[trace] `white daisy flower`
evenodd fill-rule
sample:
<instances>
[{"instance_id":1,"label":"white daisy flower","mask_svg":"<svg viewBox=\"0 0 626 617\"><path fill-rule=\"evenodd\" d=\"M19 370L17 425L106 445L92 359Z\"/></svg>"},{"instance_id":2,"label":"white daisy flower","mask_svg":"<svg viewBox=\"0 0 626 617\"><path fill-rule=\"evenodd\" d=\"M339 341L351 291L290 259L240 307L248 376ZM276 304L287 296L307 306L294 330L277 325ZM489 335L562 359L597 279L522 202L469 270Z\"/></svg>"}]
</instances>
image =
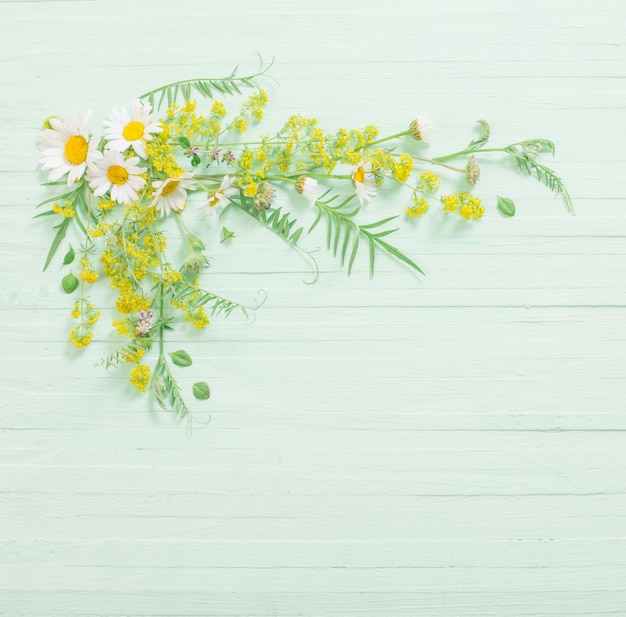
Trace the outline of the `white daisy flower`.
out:
<instances>
[{"instance_id":1,"label":"white daisy flower","mask_svg":"<svg viewBox=\"0 0 626 617\"><path fill-rule=\"evenodd\" d=\"M296 191L308 200L314 202L316 201L316 193L318 182L314 179L307 176L300 176L296 183Z\"/></svg>"},{"instance_id":2,"label":"white daisy flower","mask_svg":"<svg viewBox=\"0 0 626 617\"><path fill-rule=\"evenodd\" d=\"M195 190L196 186L195 183L189 180L194 174L186 172L175 178L170 177L163 181L157 181L152 183L153 188L157 189L154 199L151 205L156 207L162 216L169 215L171 211L179 211L183 209L187 198L187 190Z\"/></svg>"},{"instance_id":3,"label":"white daisy flower","mask_svg":"<svg viewBox=\"0 0 626 617\"><path fill-rule=\"evenodd\" d=\"M423 141L429 143L433 142L434 133L432 123L429 112L426 111L418 115L416 119L411 122L410 127L411 134L413 138L419 141Z\"/></svg>"},{"instance_id":4,"label":"white daisy flower","mask_svg":"<svg viewBox=\"0 0 626 617\"><path fill-rule=\"evenodd\" d=\"M154 133L162 132L162 128L155 115L151 113L151 106L149 102L143 103L137 99L131 105L130 114L126 108L114 109L108 121L103 122L105 128L104 136L108 141L105 148L118 152L123 152L132 146L136 154L143 159L147 158L145 142L151 140Z\"/></svg>"},{"instance_id":5,"label":"white daisy flower","mask_svg":"<svg viewBox=\"0 0 626 617\"><path fill-rule=\"evenodd\" d=\"M146 180L138 174L145 173L145 168L136 166L140 158L132 157L127 159L120 153L109 150L87 170L86 178L96 197L100 197L110 190L111 199L119 203L128 204L138 199L137 191L144 187Z\"/></svg>"},{"instance_id":6,"label":"white daisy flower","mask_svg":"<svg viewBox=\"0 0 626 617\"><path fill-rule=\"evenodd\" d=\"M217 191L209 194L207 203L202 207L201 212L208 218L214 215L216 207L221 205L231 195L237 192L237 188L231 188L235 178L230 178L227 174L223 179Z\"/></svg>"},{"instance_id":7,"label":"white daisy flower","mask_svg":"<svg viewBox=\"0 0 626 617\"><path fill-rule=\"evenodd\" d=\"M363 205L364 200L368 201L375 195L377 190L375 178L372 172L372 163L360 161L358 164L353 167L352 176L359 201Z\"/></svg>"},{"instance_id":8,"label":"white daisy flower","mask_svg":"<svg viewBox=\"0 0 626 617\"><path fill-rule=\"evenodd\" d=\"M97 144L95 140L90 141L88 127L91 114L91 110L81 120L73 113L62 121L57 118L50 118L49 123L52 128L44 130L40 137L41 142L40 147L44 154L40 161L44 170L51 170L48 176L48 181L55 181L68 173L67 184L71 185L82 177L87 166L96 160L101 154L96 148Z\"/></svg>"}]
</instances>

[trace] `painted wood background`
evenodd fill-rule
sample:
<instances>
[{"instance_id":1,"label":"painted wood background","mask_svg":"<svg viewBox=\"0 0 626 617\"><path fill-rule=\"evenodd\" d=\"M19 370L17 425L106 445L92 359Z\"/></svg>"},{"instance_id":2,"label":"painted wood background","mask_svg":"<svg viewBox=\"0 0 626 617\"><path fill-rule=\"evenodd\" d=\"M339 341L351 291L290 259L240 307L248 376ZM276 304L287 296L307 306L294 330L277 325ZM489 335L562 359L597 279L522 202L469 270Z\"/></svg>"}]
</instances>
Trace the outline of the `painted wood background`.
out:
<instances>
[{"instance_id":1,"label":"painted wood background","mask_svg":"<svg viewBox=\"0 0 626 617\"><path fill-rule=\"evenodd\" d=\"M626 615L625 208L626 10L620 0L423 2L358 2L89 0L1 1L0 6L0 363L0 614L7 617L280 616L486 617ZM402 130L419 110L431 110L438 141L424 152L437 156L468 143L478 117L490 120L494 145L542 135L558 143L554 167L572 192L576 217L543 186L486 156L477 192L490 207L483 221L462 225L434 211L420 222L403 221L396 242L427 271L422 279L380 255L377 276L371 281L363 258L350 278L321 250L319 284L306 286L310 265L263 230L233 218L237 238L231 245L210 239L212 287L244 302L264 288L269 298L252 325L237 317L214 321L203 337L180 329L170 342L188 348L205 374L182 378L186 387L202 376L212 384L213 399L196 411L211 423L189 429L142 397L124 380L93 365L111 349L107 308L94 343L81 354L68 341L71 301L60 289L61 265L40 272L50 239L48 221L32 221L35 204L43 198L36 143L43 117L92 108L97 121L149 88L180 78L227 75L235 64L254 70L257 52L276 58L265 130L269 132L295 111L316 118L328 129L377 123L383 133ZM403 215L407 200L403 194L367 205L373 215ZM519 213L509 221L495 211L496 194L515 199ZM307 246L323 246L323 236L311 235Z\"/></svg>"}]
</instances>

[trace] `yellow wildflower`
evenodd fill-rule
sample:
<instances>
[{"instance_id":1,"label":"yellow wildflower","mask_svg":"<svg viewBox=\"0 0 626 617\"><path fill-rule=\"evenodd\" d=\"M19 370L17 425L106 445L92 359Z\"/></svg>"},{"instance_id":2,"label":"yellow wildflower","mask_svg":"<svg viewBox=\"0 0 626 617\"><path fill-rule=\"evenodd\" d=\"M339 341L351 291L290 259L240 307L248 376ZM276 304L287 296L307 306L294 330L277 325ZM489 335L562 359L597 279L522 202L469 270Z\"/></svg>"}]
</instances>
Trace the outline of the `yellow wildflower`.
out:
<instances>
[{"instance_id":1,"label":"yellow wildflower","mask_svg":"<svg viewBox=\"0 0 626 617\"><path fill-rule=\"evenodd\" d=\"M433 192L438 189L441 185L441 183L439 175L431 171L420 173L419 178L420 182L418 186L419 190L426 192Z\"/></svg>"},{"instance_id":2,"label":"yellow wildflower","mask_svg":"<svg viewBox=\"0 0 626 617\"><path fill-rule=\"evenodd\" d=\"M414 197L413 201L415 205L408 208L406 212L407 215L413 218L417 218L421 217L426 213L430 206L430 205L426 200L422 198Z\"/></svg>"},{"instance_id":3,"label":"yellow wildflower","mask_svg":"<svg viewBox=\"0 0 626 617\"><path fill-rule=\"evenodd\" d=\"M55 202L51 206L52 211L60 215L64 218L71 218L74 216L75 212L72 202L68 200L64 202L66 204L62 206Z\"/></svg>"},{"instance_id":4,"label":"yellow wildflower","mask_svg":"<svg viewBox=\"0 0 626 617\"><path fill-rule=\"evenodd\" d=\"M85 347L91 342L93 336L91 328L87 328L76 325L71 331L69 337L71 342L78 348Z\"/></svg>"},{"instance_id":5,"label":"yellow wildflower","mask_svg":"<svg viewBox=\"0 0 626 617\"><path fill-rule=\"evenodd\" d=\"M458 210L461 205L461 201L458 195L448 195L441 198L442 205L445 212L454 212Z\"/></svg>"},{"instance_id":6,"label":"yellow wildflower","mask_svg":"<svg viewBox=\"0 0 626 617\"><path fill-rule=\"evenodd\" d=\"M247 196L254 196L256 195L258 190L258 186L256 183L252 182L246 186L244 190L244 194Z\"/></svg>"},{"instance_id":7,"label":"yellow wildflower","mask_svg":"<svg viewBox=\"0 0 626 617\"><path fill-rule=\"evenodd\" d=\"M139 363L137 363L131 372L130 378L130 382L139 390L143 392L147 391L151 378L151 371L150 366Z\"/></svg>"},{"instance_id":8,"label":"yellow wildflower","mask_svg":"<svg viewBox=\"0 0 626 617\"><path fill-rule=\"evenodd\" d=\"M89 284L93 284L97 280L98 276L97 272L90 266L85 266L79 273L79 278L83 281Z\"/></svg>"},{"instance_id":9,"label":"yellow wildflower","mask_svg":"<svg viewBox=\"0 0 626 617\"><path fill-rule=\"evenodd\" d=\"M413 167L413 161L411 156L405 153L400 155L400 162L394 162L393 173L395 178L400 182L406 182L410 175L411 171Z\"/></svg>"},{"instance_id":10,"label":"yellow wildflower","mask_svg":"<svg viewBox=\"0 0 626 617\"><path fill-rule=\"evenodd\" d=\"M211 110L211 114L216 117L221 118L225 116L227 112L226 108L222 102L216 100L213 103Z\"/></svg>"},{"instance_id":11,"label":"yellow wildflower","mask_svg":"<svg viewBox=\"0 0 626 617\"><path fill-rule=\"evenodd\" d=\"M185 314L185 321L190 322L192 326L196 328L201 329L209 325L210 321L205 309L203 306L202 306L195 310L189 311Z\"/></svg>"}]
</instances>

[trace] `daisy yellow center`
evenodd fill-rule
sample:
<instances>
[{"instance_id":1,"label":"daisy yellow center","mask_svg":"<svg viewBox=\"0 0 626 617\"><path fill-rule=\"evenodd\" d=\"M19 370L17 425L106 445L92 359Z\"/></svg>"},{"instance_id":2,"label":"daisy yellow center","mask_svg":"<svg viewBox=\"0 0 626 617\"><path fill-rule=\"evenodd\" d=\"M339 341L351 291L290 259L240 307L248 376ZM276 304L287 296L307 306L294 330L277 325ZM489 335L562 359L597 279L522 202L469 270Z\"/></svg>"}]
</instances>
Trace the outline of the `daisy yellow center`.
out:
<instances>
[{"instance_id":1,"label":"daisy yellow center","mask_svg":"<svg viewBox=\"0 0 626 617\"><path fill-rule=\"evenodd\" d=\"M109 167L107 171L107 177L109 181L113 184L118 185L124 185L128 180L128 174L127 170L123 167L118 165L114 165Z\"/></svg>"},{"instance_id":2,"label":"daisy yellow center","mask_svg":"<svg viewBox=\"0 0 626 617\"><path fill-rule=\"evenodd\" d=\"M354 173L354 179L355 181L360 183L364 183L365 179L365 172L363 167L361 166L360 165Z\"/></svg>"},{"instance_id":3,"label":"daisy yellow center","mask_svg":"<svg viewBox=\"0 0 626 617\"><path fill-rule=\"evenodd\" d=\"M209 206L212 207L216 206L219 202L221 197L221 192L217 191L209 198L208 203Z\"/></svg>"},{"instance_id":4,"label":"daisy yellow center","mask_svg":"<svg viewBox=\"0 0 626 617\"><path fill-rule=\"evenodd\" d=\"M76 165L84 163L87 157L88 149L88 143L85 138L79 135L76 135L69 138L66 143L64 150L65 156L69 163Z\"/></svg>"},{"instance_id":5,"label":"daisy yellow center","mask_svg":"<svg viewBox=\"0 0 626 617\"><path fill-rule=\"evenodd\" d=\"M145 128L143 123L136 121L131 121L124 127L123 132L123 137L128 141L132 142L140 139L143 137Z\"/></svg>"},{"instance_id":6,"label":"daisy yellow center","mask_svg":"<svg viewBox=\"0 0 626 617\"><path fill-rule=\"evenodd\" d=\"M175 180L168 183L163 187L162 194L164 196L166 196L170 194L176 190L180 183L180 181Z\"/></svg>"}]
</instances>

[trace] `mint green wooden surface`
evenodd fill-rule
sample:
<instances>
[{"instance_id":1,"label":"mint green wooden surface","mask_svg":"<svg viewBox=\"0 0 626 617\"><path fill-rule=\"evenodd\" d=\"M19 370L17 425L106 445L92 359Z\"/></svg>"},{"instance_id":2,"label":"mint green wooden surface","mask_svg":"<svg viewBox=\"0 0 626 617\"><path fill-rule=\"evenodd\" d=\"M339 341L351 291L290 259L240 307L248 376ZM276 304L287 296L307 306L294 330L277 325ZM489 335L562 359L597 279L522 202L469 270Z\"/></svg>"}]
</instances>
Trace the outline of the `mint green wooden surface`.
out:
<instances>
[{"instance_id":1,"label":"mint green wooden surface","mask_svg":"<svg viewBox=\"0 0 626 617\"><path fill-rule=\"evenodd\" d=\"M14 1L0 3L0 615L10 617L296 617L517 617L626 615L626 311L625 270L626 10L618 0L513 3L490 0L467 2L310 2ZM264 131L275 129L292 113L316 116L327 129L377 123L385 134L403 129L419 110L430 109L438 139L426 152L436 156L466 145L476 118L489 119L495 144L543 135L558 144L554 166L572 192L575 218L542 186L485 157L477 192L490 207L483 221L463 226L432 212L426 220L403 223L396 242L428 272L422 279L380 256L376 279L369 280L366 259L358 260L351 279L321 250L321 280L308 287L309 264L264 231L234 217L235 243L209 242L211 288L247 302L263 287L269 298L251 326L239 318L216 319L202 337L182 328L170 339L189 351L213 388L212 401L195 409L211 422L190 432L124 381L94 366L113 344L106 325L113 315L106 307L93 344L81 354L68 342L70 299L61 292L59 261L41 274L49 240L48 223L30 218L45 192L38 184L36 139L43 117L92 108L97 122L151 87L181 78L226 75L236 63L253 70L256 52L277 58ZM404 213L406 194L367 205L375 216ZM507 221L494 210L496 194L515 199L519 214ZM323 246L321 235L309 238L308 247ZM182 377L186 389L199 376Z\"/></svg>"}]
</instances>

